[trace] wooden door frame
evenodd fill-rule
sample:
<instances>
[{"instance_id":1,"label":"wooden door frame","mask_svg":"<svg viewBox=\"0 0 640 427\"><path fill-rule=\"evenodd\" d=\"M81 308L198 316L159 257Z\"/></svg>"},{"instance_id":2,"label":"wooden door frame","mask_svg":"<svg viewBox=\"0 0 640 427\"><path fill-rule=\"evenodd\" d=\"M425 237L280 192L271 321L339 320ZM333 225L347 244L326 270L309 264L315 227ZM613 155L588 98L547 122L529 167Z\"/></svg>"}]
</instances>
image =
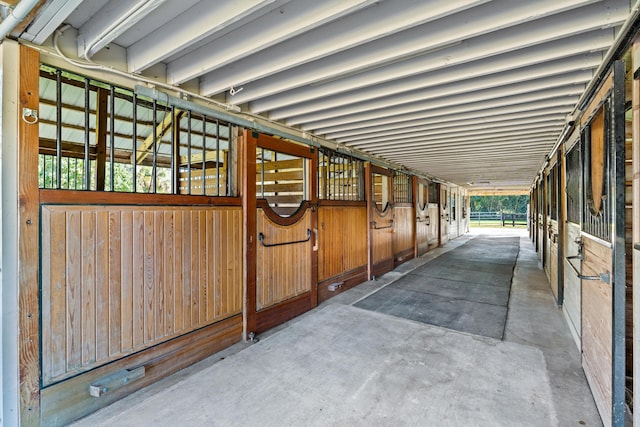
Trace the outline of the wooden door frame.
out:
<instances>
[{"instance_id":1,"label":"wooden door frame","mask_svg":"<svg viewBox=\"0 0 640 427\"><path fill-rule=\"evenodd\" d=\"M246 341L251 333L258 334L299 315L317 306L317 274L318 268L317 249L317 150L313 147L305 146L279 139L246 129L241 139L242 177L242 195L244 215L244 248L245 258L243 320L243 335ZM270 219L282 225L292 225L309 209L312 213L311 221L313 232L313 243L311 251L311 287L310 291L258 312L257 308L257 233L257 208L265 205L256 198L256 151L258 147L264 148L309 159L310 164L309 177L309 188L310 200L303 202L298 212L290 217L274 217L265 210Z\"/></svg>"}]
</instances>

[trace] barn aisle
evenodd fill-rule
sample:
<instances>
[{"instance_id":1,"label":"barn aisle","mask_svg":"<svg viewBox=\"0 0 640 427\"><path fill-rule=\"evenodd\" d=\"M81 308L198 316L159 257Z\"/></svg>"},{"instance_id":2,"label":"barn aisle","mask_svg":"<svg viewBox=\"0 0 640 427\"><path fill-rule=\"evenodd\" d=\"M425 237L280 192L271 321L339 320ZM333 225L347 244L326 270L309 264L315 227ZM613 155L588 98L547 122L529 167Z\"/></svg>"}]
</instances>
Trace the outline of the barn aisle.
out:
<instances>
[{"instance_id":1,"label":"barn aisle","mask_svg":"<svg viewBox=\"0 0 640 427\"><path fill-rule=\"evenodd\" d=\"M461 246L419 267L372 295L358 302L355 306L362 308L442 327L498 339L502 339L507 316L507 308L513 273L518 253L519 237L501 237L481 235Z\"/></svg>"},{"instance_id":2,"label":"barn aisle","mask_svg":"<svg viewBox=\"0 0 640 427\"><path fill-rule=\"evenodd\" d=\"M410 262L374 281L367 282L326 302L316 309L263 335L257 344L240 344L116 403L78 422L76 426L176 426L276 426L295 425L316 426L339 425L385 426L389 425L452 426L532 426L601 425L580 365L580 356L560 311L554 304L544 272L539 269L536 256L524 232L511 232L519 241L503 340L453 330L359 308L353 304L405 278L431 260L439 266L437 255L452 258L478 237L468 236Z\"/></svg>"}]
</instances>

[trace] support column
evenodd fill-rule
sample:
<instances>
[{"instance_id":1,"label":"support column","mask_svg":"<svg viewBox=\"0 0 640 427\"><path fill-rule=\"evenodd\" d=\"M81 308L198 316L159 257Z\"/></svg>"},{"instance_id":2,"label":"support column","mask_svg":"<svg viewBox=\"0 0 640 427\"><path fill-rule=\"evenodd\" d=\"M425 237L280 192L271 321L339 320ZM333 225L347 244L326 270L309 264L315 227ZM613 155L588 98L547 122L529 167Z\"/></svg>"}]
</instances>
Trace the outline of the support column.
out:
<instances>
[{"instance_id":1,"label":"support column","mask_svg":"<svg viewBox=\"0 0 640 427\"><path fill-rule=\"evenodd\" d=\"M633 242L634 246L633 253L633 322L634 326L633 341L634 350L633 355L633 392L634 398L633 417L634 425L640 425L640 402L638 398L640 394L640 379L638 375L640 371L640 331L635 325L640 325L640 200L640 36L637 36L633 43L632 52L632 68L634 72L632 87L632 107L633 111L632 128L633 144L632 148L633 176L632 188L633 196L632 212L633 222Z\"/></svg>"},{"instance_id":2,"label":"support column","mask_svg":"<svg viewBox=\"0 0 640 427\"><path fill-rule=\"evenodd\" d=\"M36 51L6 39L0 46L0 67L2 99L0 141L2 199L0 207L2 211L2 267L1 274L2 308L2 364L3 408L2 421L7 425L38 425L40 396L39 361L38 236L38 126L33 115L22 117L25 108L37 111L39 107L39 55Z\"/></svg>"}]
</instances>

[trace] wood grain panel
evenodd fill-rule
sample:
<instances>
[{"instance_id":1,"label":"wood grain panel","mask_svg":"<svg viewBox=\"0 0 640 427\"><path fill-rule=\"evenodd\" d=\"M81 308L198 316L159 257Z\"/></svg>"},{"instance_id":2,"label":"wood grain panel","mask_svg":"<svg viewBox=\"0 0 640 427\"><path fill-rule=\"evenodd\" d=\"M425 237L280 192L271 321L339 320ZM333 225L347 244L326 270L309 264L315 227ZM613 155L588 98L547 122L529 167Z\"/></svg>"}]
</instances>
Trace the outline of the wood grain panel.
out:
<instances>
[{"instance_id":1,"label":"wood grain panel","mask_svg":"<svg viewBox=\"0 0 640 427\"><path fill-rule=\"evenodd\" d=\"M582 339L583 367L601 417L605 425L611 425L612 371L612 290L610 285L600 281L592 281L582 280ZM612 270L611 262L612 258L611 249L583 235L585 257L582 263L582 275L595 275Z\"/></svg>"},{"instance_id":2,"label":"wood grain panel","mask_svg":"<svg viewBox=\"0 0 640 427\"><path fill-rule=\"evenodd\" d=\"M206 207L74 206L42 205L42 272L42 323L43 327L42 366L43 384L50 384L240 313L242 309L242 238L239 229L242 218L240 207Z\"/></svg>"},{"instance_id":3,"label":"wood grain panel","mask_svg":"<svg viewBox=\"0 0 640 427\"><path fill-rule=\"evenodd\" d=\"M18 181L18 231L19 239L17 243L18 255L18 270L19 290L18 295L19 361L19 391L20 395L19 420L24 425L38 425L40 406L40 323L37 315L39 307L39 295L38 280L40 272L38 263L39 243L38 209L39 203L38 180L38 159L39 127L24 120L18 120L18 138L16 142L19 174ZM29 108L37 111L39 107L39 71L40 57L38 51L28 47L4 42L3 49L6 59L17 59L19 63L19 70L16 74L12 64L6 69L3 78L5 87L17 87L19 103L15 108L16 115L24 108ZM9 107L16 94L11 92L8 96Z\"/></svg>"},{"instance_id":4,"label":"wood grain panel","mask_svg":"<svg viewBox=\"0 0 640 427\"><path fill-rule=\"evenodd\" d=\"M397 207L394 207L394 220L393 247L394 255L397 259L401 255L410 252L413 254L414 240L415 228L416 230L414 207L412 206L407 206ZM401 261L405 261L412 256L403 256Z\"/></svg>"},{"instance_id":5,"label":"wood grain panel","mask_svg":"<svg viewBox=\"0 0 640 427\"><path fill-rule=\"evenodd\" d=\"M421 210L420 204L416 204L416 214L415 237L416 253L418 257L426 253L429 249L429 233L431 226L432 218L430 215L428 206L426 203Z\"/></svg>"},{"instance_id":6,"label":"wood grain panel","mask_svg":"<svg viewBox=\"0 0 640 427\"><path fill-rule=\"evenodd\" d=\"M42 390L42 425L67 425L74 420L91 413L165 377L239 341L242 333L242 317L237 315L178 337L127 357L53 385ZM99 398L92 397L87 391L89 386L113 374L128 369L134 369L142 366L146 369L143 377L112 390Z\"/></svg>"},{"instance_id":7,"label":"wood grain panel","mask_svg":"<svg viewBox=\"0 0 640 427\"><path fill-rule=\"evenodd\" d=\"M382 262L391 260L392 265L393 263L393 232L395 225L391 214L386 212L386 215L381 215L376 209L372 209L371 219L372 218L371 230L372 240L372 261L374 266Z\"/></svg>"},{"instance_id":8,"label":"wood grain panel","mask_svg":"<svg viewBox=\"0 0 640 427\"><path fill-rule=\"evenodd\" d=\"M563 309L567 315L570 321L569 323L575 338L577 338L578 347L580 348L581 324L581 281L566 263L572 262L575 266L579 266L579 261L575 260L565 260L565 267L563 271L564 278L563 303ZM567 222L564 229L565 239L563 240L565 256L576 256L578 253L578 246L575 242L580 235L580 229L579 225L573 223Z\"/></svg>"},{"instance_id":9,"label":"wood grain panel","mask_svg":"<svg viewBox=\"0 0 640 427\"><path fill-rule=\"evenodd\" d=\"M318 210L318 280L323 281L361 267L366 266L367 262L367 213L366 206L320 206Z\"/></svg>"},{"instance_id":10,"label":"wood grain panel","mask_svg":"<svg viewBox=\"0 0 640 427\"><path fill-rule=\"evenodd\" d=\"M257 267L256 274L256 290L257 294L256 309L261 310L275 305L281 302L310 291L312 284L312 276L311 255L313 239L309 241L270 247L266 247L258 242L256 260ZM309 209L296 224L285 226L277 224L269 219L262 209L258 209L257 216L257 234L263 233L266 244L279 244L299 241L307 239L307 231L312 229L312 216Z\"/></svg>"},{"instance_id":11,"label":"wood grain panel","mask_svg":"<svg viewBox=\"0 0 640 427\"><path fill-rule=\"evenodd\" d=\"M557 303L558 301L559 294L557 273L558 271L558 256L557 237L555 238L557 242L554 242L554 236L556 236L558 232L558 225L556 220L552 220L547 216L548 230L547 239L546 243L547 247L545 265L545 271L547 275L552 292Z\"/></svg>"}]
</instances>

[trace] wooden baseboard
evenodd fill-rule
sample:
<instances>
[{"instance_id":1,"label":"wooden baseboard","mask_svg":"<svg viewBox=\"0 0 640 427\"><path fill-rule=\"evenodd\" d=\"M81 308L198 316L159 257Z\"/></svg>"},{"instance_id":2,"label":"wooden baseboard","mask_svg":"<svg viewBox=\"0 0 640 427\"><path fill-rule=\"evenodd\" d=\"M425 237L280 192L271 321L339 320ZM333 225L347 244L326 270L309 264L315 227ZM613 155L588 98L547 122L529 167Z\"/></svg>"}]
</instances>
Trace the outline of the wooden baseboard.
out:
<instances>
[{"instance_id":1,"label":"wooden baseboard","mask_svg":"<svg viewBox=\"0 0 640 427\"><path fill-rule=\"evenodd\" d=\"M382 261L373 265L372 268L372 276L380 276L394 269L394 258L390 258L390 259Z\"/></svg>"},{"instance_id":2,"label":"wooden baseboard","mask_svg":"<svg viewBox=\"0 0 640 427\"><path fill-rule=\"evenodd\" d=\"M344 273L321 281L318 285L318 302L322 302L345 291L354 287L367 280L367 270L366 265ZM335 288L332 292L329 288L331 284L342 283L338 286L335 286Z\"/></svg>"},{"instance_id":3,"label":"wooden baseboard","mask_svg":"<svg viewBox=\"0 0 640 427\"><path fill-rule=\"evenodd\" d=\"M41 426L61 426L87 415L161 379L240 341L242 337L242 316L238 315L148 349L45 388L41 390ZM105 378L122 371L136 369L144 366L145 376L95 398L89 394L89 387Z\"/></svg>"},{"instance_id":4,"label":"wooden baseboard","mask_svg":"<svg viewBox=\"0 0 640 427\"><path fill-rule=\"evenodd\" d=\"M280 303L273 307L261 310L257 314L256 330L247 332L254 332L258 334L287 321L313 308L313 305L309 294L308 292L290 300Z\"/></svg>"},{"instance_id":5,"label":"wooden baseboard","mask_svg":"<svg viewBox=\"0 0 640 427\"><path fill-rule=\"evenodd\" d=\"M398 267L397 266L413 258L414 258L414 252L413 248L403 251L398 253L394 255L394 266Z\"/></svg>"}]
</instances>

